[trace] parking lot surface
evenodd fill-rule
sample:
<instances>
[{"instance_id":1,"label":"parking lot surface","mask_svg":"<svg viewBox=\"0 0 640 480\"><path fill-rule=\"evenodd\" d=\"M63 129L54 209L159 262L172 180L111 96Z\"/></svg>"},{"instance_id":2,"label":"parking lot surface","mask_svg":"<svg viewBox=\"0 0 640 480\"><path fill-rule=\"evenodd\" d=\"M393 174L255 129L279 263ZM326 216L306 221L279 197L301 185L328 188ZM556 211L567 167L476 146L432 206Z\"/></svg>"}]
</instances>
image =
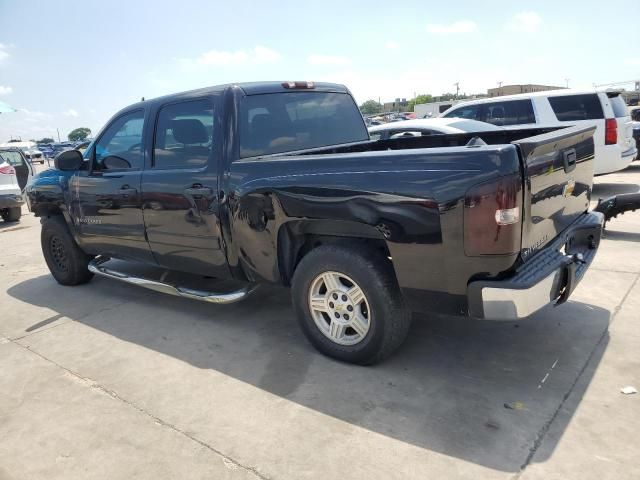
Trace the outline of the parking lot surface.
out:
<instances>
[{"instance_id":1,"label":"parking lot surface","mask_svg":"<svg viewBox=\"0 0 640 480\"><path fill-rule=\"evenodd\" d=\"M640 282L640 212L627 214L611 222L592 268L566 305L544 310L522 322L491 322L449 317L416 316L407 342L392 358L372 368L347 365L322 357L306 341L297 327L286 289L264 288L242 304L219 306L171 297L100 278L80 287L61 287L50 277L39 248L39 220L26 212L19 224L0 224L0 479L186 478L245 479L422 479L426 478L523 479L640 479L640 395L622 395L620 389L628 384L640 389ZM594 198L639 191L640 164L625 171L596 178Z\"/></svg>"}]
</instances>

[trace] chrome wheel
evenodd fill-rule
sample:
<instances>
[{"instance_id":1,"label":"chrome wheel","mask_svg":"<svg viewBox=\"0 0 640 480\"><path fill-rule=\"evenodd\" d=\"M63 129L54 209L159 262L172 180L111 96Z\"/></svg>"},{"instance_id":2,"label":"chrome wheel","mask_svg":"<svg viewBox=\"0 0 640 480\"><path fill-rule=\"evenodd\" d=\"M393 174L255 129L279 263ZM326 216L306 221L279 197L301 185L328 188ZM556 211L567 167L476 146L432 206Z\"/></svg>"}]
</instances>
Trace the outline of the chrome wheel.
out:
<instances>
[{"instance_id":1,"label":"chrome wheel","mask_svg":"<svg viewBox=\"0 0 640 480\"><path fill-rule=\"evenodd\" d=\"M319 275L312 281L309 293L309 308L317 328L328 338L337 344L350 346L361 342L366 336L370 329L371 321L371 313L367 299L361 288L349 277L341 273L333 271L328 271Z\"/></svg>"}]
</instances>

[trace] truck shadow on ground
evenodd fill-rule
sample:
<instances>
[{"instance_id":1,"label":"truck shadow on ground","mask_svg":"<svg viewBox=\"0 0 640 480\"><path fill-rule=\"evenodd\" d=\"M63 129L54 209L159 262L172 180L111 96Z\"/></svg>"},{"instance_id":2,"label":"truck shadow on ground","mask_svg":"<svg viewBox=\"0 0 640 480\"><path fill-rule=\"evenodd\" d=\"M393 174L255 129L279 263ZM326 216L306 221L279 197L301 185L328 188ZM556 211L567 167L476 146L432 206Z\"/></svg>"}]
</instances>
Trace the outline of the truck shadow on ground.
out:
<instances>
[{"instance_id":1,"label":"truck shadow on ground","mask_svg":"<svg viewBox=\"0 0 640 480\"><path fill-rule=\"evenodd\" d=\"M234 305L218 306L171 297L96 277L89 285L73 288L60 287L47 275L27 280L8 289L9 295L24 302L48 307L61 315L128 342L174 357L198 368L215 370L304 406L374 432L436 452L503 471L516 472L526 463L561 406L579 405L580 401L564 402L570 394L574 400L582 397L608 343L609 310L576 302L545 310L520 323L490 322L448 317L415 317L408 340L394 356L374 367L355 367L330 360L315 352L298 329L290 304L288 290L266 287L244 302ZM199 392L193 382L177 378L175 390L192 389L195 397ZM117 364L133 375L141 366L123 359ZM544 439L544 458L553 452L557 439ZM35 334L49 322L33 322L24 335ZM89 307L79 305L88 292L99 300ZM556 417L562 432L574 412ZM172 394L154 391L152 383L148 384L149 396ZM110 385L124 399L128 393ZM174 420L182 414L177 406ZM101 303L117 306L102 309ZM94 345L81 346L90 352ZM82 362L84 354L73 359Z\"/></svg>"}]
</instances>

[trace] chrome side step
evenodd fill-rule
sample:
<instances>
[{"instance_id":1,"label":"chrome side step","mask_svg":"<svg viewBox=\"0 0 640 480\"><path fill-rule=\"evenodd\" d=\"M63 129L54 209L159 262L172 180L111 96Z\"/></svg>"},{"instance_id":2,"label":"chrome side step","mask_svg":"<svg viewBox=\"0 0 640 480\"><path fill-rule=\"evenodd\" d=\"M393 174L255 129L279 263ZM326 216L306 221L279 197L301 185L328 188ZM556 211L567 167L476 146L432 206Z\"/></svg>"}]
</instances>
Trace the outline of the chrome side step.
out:
<instances>
[{"instance_id":1,"label":"chrome side step","mask_svg":"<svg viewBox=\"0 0 640 480\"><path fill-rule=\"evenodd\" d=\"M198 290L184 287L176 286L158 281L135 276L110 269L102 265L111 259L100 256L98 256L88 264L88 269L94 274L136 285L159 292L171 295L218 304L228 304L237 302L244 299L257 289L258 285L254 284L250 284L240 289L226 293L220 293Z\"/></svg>"}]
</instances>

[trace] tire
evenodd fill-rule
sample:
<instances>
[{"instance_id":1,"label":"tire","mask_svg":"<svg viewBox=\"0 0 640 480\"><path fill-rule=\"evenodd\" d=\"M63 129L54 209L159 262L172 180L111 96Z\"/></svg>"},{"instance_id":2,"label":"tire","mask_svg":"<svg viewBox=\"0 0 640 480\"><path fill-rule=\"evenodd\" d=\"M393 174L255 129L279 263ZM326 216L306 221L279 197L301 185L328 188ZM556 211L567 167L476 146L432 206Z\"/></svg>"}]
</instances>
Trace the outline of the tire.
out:
<instances>
[{"instance_id":1,"label":"tire","mask_svg":"<svg viewBox=\"0 0 640 480\"><path fill-rule=\"evenodd\" d=\"M406 338L411 322L411 312L406 308L398 287L390 262L377 252L336 245L319 246L305 255L296 268L292 281L292 299L298 321L305 335L315 348L325 355L346 362L364 365L374 364L386 358L398 348ZM311 308L312 298L319 309ZM359 287L362 295L354 288ZM334 317L340 315L339 320Z\"/></svg>"},{"instance_id":2,"label":"tire","mask_svg":"<svg viewBox=\"0 0 640 480\"><path fill-rule=\"evenodd\" d=\"M18 221L21 217L21 207L11 207L13 208L8 208L2 211L2 219L6 222L14 222Z\"/></svg>"},{"instance_id":3,"label":"tire","mask_svg":"<svg viewBox=\"0 0 640 480\"><path fill-rule=\"evenodd\" d=\"M52 275L59 284L72 286L87 283L94 276L88 269L88 264L92 257L84 253L75 242L62 216L56 215L43 220L41 235L41 246L46 263Z\"/></svg>"}]
</instances>

